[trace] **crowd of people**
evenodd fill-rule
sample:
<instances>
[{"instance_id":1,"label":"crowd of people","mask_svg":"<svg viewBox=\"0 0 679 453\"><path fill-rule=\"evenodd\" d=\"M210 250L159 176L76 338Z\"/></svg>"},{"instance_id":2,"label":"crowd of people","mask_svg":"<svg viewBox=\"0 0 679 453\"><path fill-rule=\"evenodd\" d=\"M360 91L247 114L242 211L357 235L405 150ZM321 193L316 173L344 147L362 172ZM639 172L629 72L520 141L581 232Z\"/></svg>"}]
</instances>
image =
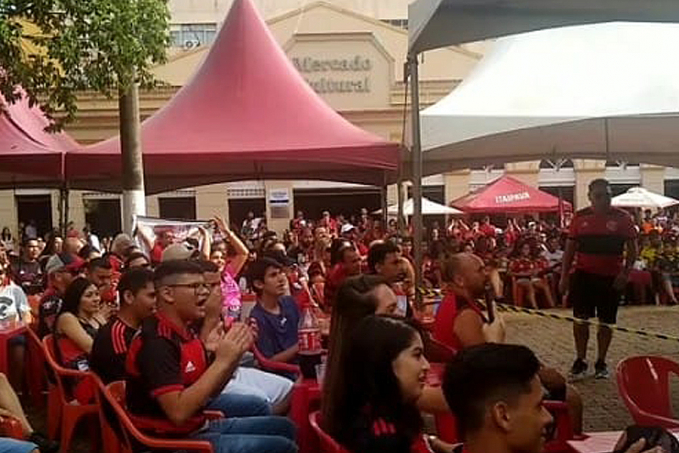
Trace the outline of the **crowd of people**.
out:
<instances>
[{"instance_id":1,"label":"crowd of people","mask_svg":"<svg viewBox=\"0 0 679 453\"><path fill-rule=\"evenodd\" d=\"M478 221L451 220L445 228L433 222L426 232L427 249L422 269L427 286L444 290L431 334L418 323L412 236L399 234L395 223L372 218L365 209L355 216L332 216L327 211L315 222L298 212L281 238L250 213L237 234L218 216L200 230L200 240L181 238L170 228L156 230L154 239L139 231L136 241L124 234L101 242L89 228L80 233L71 228L63 238L55 232L43 241L25 227L20 247L4 230L0 244L0 323L20 321L34 326L39 336L53 335L57 359L65 368L96 373L106 383L125 380L127 408L136 427L155 435L209 440L217 452L297 452L294 426L287 417L296 372L259 369L252 353L274 362L300 365L300 328L309 312L318 319L327 352L321 402L322 428L349 451L450 452L457 448L425 433L421 413L454 413L465 452L478 453L501 446L507 451L539 453L549 436L550 415L542 405L544 398L565 402L576 433L582 430L582 400L566 378L523 346L506 345L503 318L476 301L503 302L508 299L537 309L571 302L578 317L615 321L615 310L598 302L589 306L575 289L592 284L607 303L612 289L633 281L632 269L649 273L671 303L677 248L673 223L664 213L645 217L636 227L624 212L610 209L610 187L598 181L589 188L594 211L580 212L562 222L526 218L510 219L502 230L486 216ZM28 442L15 451L55 451L56 444L32 429L7 379L0 375L0 409L23 421ZM432 340L444 345L451 352L441 386L427 385L430 366L427 357ZM20 389L25 340L20 338L10 346L11 382ZM94 400L94 381L84 378L69 382L73 398L83 405ZM584 329L575 332L578 351L572 374L582 373ZM227 418L207 421L204 409L220 410ZM606 377L605 354L596 363L598 377ZM644 269L637 263L636 242L639 235ZM598 336L607 349L610 336Z\"/></svg>"}]
</instances>

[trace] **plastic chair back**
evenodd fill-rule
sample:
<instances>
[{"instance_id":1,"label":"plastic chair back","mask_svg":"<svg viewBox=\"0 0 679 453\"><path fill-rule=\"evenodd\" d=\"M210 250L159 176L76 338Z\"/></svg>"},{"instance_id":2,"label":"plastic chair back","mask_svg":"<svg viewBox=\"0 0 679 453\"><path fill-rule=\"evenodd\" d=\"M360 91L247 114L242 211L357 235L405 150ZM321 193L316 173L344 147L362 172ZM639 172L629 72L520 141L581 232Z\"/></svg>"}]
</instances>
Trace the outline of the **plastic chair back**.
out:
<instances>
[{"instance_id":1,"label":"plastic chair back","mask_svg":"<svg viewBox=\"0 0 679 453\"><path fill-rule=\"evenodd\" d=\"M212 445L208 441L175 439L163 439L146 435L137 429L132 422L125 408L125 381L119 381L113 382L106 386L99 379L95 379L97 389L96 396L100 404L100 418L110 429L117 437L117 450L107 450L123 453L132 453L142 446L141 451L154 450L185 451L207 453L213 453Z\"/></svg>"},{"instance_id":2,"label":"plastic chair back","mask_svg":"<svg viewBox=\"0 0 679 453\"><path fill-rule=\"evenodd\" d=\"M54 382L57 388L60 402L64 405L69 405L74 398L65 382L65 378L69 378L90 379L90 373L66 368L59 364L56 359L56 343L52 333L43 338L43 352L47 363L53 374Z\"/></svg>"},{"instance_id":3,"label":"plastic chair back","mask_svg":"<svg viewBox=\"0 0 679 453\"><path fill-rule=\"evenodd\" d=\"M45 405L45 399L42 391L46 388L45 375L45 357L42 343L38 337L32 325L26 329L27 343L26 350L27 348L26 366L27 370L26 377L29 393L31 398L31 402L34 407L41 407Z\"/></svg>"},{"instance_id":4,"label":"plastic chair back","mask_svg":"<svg viewBox=\"0 0 679 453\"><path fill-rule=\"evenodd\" d=\"M671 406L669 388L669 378L671 374L679 375L679 364L666 358L657 356L638 356L625 359L618 364L616 371L618 390L635 423L642 425L656 425L668 429L674 429L679 428L679 420L675 419Z\"/></svg>"},{"instance_id":5,"label":"plastic chair back","mask_svg":"<svg viewBox=\"0 0 679 453\"><path fill-rule=\"evenodd\" d=\"M97 404L72 404L73 398L64 383L64 379L70 378L91 380L91 373L64 368L55 360L55 343L54 338L51 334L44 337L42 341L44 356L49 368L52 372L55 384L50 384L48 399L48 432L52 435L57 431L54 418L58 418L61 426L60 432L62 451L70 451L70 444L75 427L83 417L97 414ZM91 440L97 440L96 432Z\"/></svg>"},{"instance_id":6,"label":"plastic chair back","mask_svg":"<svg viewBox=\"0 0 679 453\"><path fill-rule=\"evenodd\" d=\"M322 429L319 423L320 421L320 412L316 411L309 414L309 422L313 430L317 435L320 441L320 453L350 453L341 446L328 434Z\"/></svg>"}]
</instances>

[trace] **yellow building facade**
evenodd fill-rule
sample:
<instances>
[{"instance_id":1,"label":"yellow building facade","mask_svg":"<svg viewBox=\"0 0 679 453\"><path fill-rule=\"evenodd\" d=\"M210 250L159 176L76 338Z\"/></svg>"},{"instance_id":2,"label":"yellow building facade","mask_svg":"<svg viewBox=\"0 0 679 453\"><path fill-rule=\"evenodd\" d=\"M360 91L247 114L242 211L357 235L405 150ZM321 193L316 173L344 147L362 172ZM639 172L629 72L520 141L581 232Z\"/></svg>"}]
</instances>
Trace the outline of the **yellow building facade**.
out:
<instances>
[{"instance_id":1,"label":"yellow building facade","mask_svg":"<svg viewBox=\"0 0 679 453\"><path fill-rule=\"evenodd\" d=\"M342 0L317 2L296 0L254 0L272 33L300 73L324 100L352 123L392 141L402 141L406 105L403 69L407 47L407 0ZM206 219L216 213L229 217L232 222L239 223L247 212L269 213L268 194L284 189L293 194L294 208L304 210L314 217L321 208L351 215L363 204L371 208L379 198L379 189L348 184L313 181L244 181L188 189L147 197L147 213L152 216ZM448 202L504 173L510 173L526 182L572 199L578 208L586 205L586 186L593 178L606 177L620 190L633 185L640 185L664 194L667 183L673 193L673 181L679 181L679 171L653 166L628 166L622 162L576 161L550 162L497 163L484 167L431 176L425 179L425 195L439 202ZM204 58L232 0L171 0L173 41L168 63L153 70L168 87L141 94L142 118L148 117L165 104L181 86L187 83ZM424 54L420 71L422 104L427 105L436 102L467 77L483 55L489 43L477 43L465 46L441 49ZM48 190L0 191L0 220L15 231L19 223L35 219L43 230L56 225L58 193ZM84 92L80 100L77 121L66 128L79 143L90 144L116 135L118 126L117 102ZM117 194L71 191L69 201L69 217L79 229L88 221L101 234L112 234L120 229L120 200ZM282 231L289 219L269 219L269 226ZM392 186L388 194L389 203L396 202L396 191Z\"/></svg>"}]
</instances>

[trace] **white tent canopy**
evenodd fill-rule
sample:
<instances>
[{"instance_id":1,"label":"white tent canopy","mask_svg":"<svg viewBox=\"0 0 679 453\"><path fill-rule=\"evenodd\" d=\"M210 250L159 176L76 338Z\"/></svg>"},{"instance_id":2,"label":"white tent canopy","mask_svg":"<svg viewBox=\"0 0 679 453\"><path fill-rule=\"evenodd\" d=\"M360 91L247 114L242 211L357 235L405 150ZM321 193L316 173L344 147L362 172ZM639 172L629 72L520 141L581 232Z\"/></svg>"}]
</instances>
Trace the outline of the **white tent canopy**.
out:
<instances>
[{"instance_id":1,"label":"white tent canopy","mask_svg":"<svg viewBox=\"0 0 679 453\"><path fill-rule=\"evenodd\" d=\"M626 192L613 198L612 201L612 205L619 207L653 209L660 209L679 204L679 200L678 200L655 193L641 187L633 187Z\"/></svg>"},{"instance_id":2,"label":"white tent canopy","mask_svg":"<svg viewBox=\"0 0 679 453\"><path fill-rule=\"evenodd\" d=\"M464 213L457 209L436 203L422 196L422 215L463 215ZM411 198L404 202L403 207L403 214L406 216L412 216L414 209L414 200ZM387 213L391 216L398 215L398 204L387 207ZM377 210L374 214L381 214L381 210Z\"/></svg>"},{"instance_id":3,"label":"white tent canopy","mask_svg":"<svg viewBox=\"0 0 679 453\"><path fill-rule=\"evenodd\" d=\"M629 21L670 22L679 21L679 2L674 0L529 0L418 0L409 5L409 53L417 53L441 47L530 31L563 26L612 21Z\"/></svg>"},{"instance_id":4,"label":"white tent canopy","mask_svg":"<svg viewBox=\"0 0 679 453\"><path fill-rule=\"evenodd\" d=\"M500 39L468 78L450 94L421 113L422 144L425 175L496 162L568 158L591 158L649 163L679 167L679 60L674 57L679 36L679 24L623 23L622 22L569 27L528 33Z\"/></svg>"}]
</instances>

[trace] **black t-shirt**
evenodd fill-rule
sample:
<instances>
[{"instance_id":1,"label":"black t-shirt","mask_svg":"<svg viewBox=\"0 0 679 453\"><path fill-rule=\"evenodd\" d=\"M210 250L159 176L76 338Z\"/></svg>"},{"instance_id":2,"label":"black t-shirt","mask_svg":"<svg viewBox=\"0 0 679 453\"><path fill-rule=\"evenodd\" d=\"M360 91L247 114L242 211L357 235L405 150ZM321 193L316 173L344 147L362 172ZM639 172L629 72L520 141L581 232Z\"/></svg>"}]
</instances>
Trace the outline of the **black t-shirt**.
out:
<instances>
[{"instance_id":1,"label":"black t-shirt","mask_svg":"<svg viewBox=\"0 0 679 453\"><path fill-rule=\"evenodd\" d=\"M42 292L44 288L44 284L43 269L38 261L32 262L27 262L22 259L24 258L18 258L11 263L12 277L13 281L23 289L27 295L33 295Z\"/></svg>"},{"instance_id":2,"label":"black t-shirt","mask_svg":"<svg viewBox=\"0 0 679 453\"><path fill-rule=\"evenodd\" d=\"M202 414L196 414L181 426L174 425L167 417L157 399L161 395L174 391L181 391L195 383L208 367L208 358L202 342L194 333L174 324L160 312L144 321L140 331L132 340L126 360L126 376L127 384L126 395L127 405L132 419L137 427L163 435L186 434L195 431L204 425L205 419Z\"/></svg>"},{"instance_id":3,"label":"black t-shirt","mask_svg":"<svg viewBox=\"0 0 679 453\"><path fill-rule=\"evenodd\" d=\"M41 338L53 332L54 325L58 314L61 309L63 301L61 297L52 289L48 289L43 296L40 302L38 316L38 336Z\"/></svg>"},{"instance_id":4,"label":"black t-shirt","mask_svg":"<svg viewBox=\"0 0 679 453\"><path fill-rule=\"evenodd\" d=\"M106 384L111 382L125 379L125 365L126 359L130 345L137 330L127 325L117 317L113 317L107 324L100 328L95 338L90 356L90 367L102 380Z\"/></svg>"}]
</instances>

